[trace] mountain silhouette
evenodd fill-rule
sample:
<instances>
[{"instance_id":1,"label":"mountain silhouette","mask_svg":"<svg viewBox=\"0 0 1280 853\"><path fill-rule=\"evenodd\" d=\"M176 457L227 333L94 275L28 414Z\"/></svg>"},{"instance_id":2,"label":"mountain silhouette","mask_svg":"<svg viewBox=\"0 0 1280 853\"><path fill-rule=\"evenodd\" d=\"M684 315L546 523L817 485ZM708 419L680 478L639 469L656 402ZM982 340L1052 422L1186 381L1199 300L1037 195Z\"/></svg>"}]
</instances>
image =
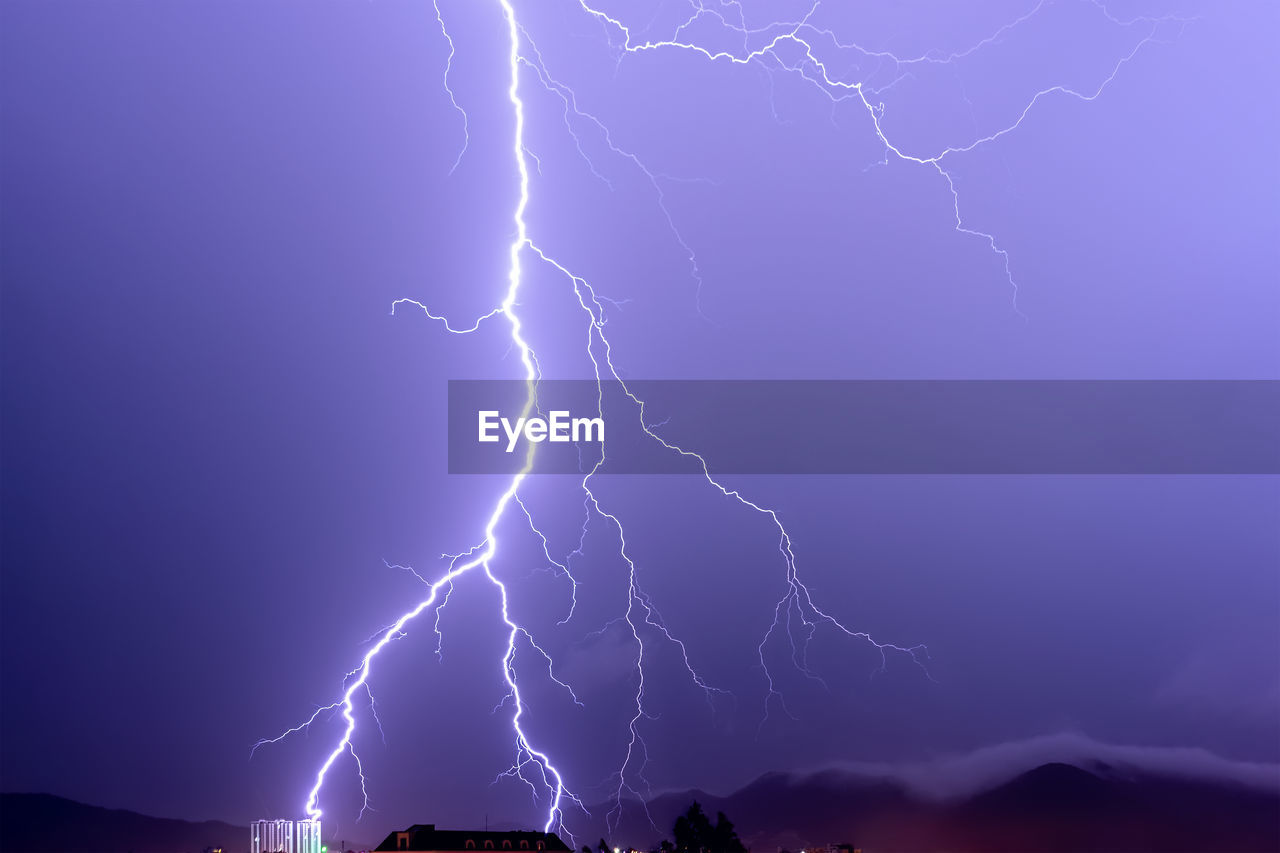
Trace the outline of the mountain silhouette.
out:
<instances>
[{"instance_id":1,"label":"mountain silhouette","mask_svg":"<svg viewBox=\"0 0 1280 853\"><path fill-rule=\"evenodd\" d=\"M1262 790L1232 783L1162 775L1142 770L1120 770L1098 762L1088 768L1055 762L1035 768L993 788L957 799L939 800L923 797L895 780L832 770L804 776L770 772L728 796L715 796L696 790L664 794L646 803L626 802L613 838L625 843L647 844L667 836L675 817L697 799L709 815L723 810L735 824L745 844L759 853L847 843L870 853L885 851L1006 851L1012 853L1047 851L1280 851L1280 790ZM603 827L608 805L592 809Z\"/></svg>"},{"instance_id":2,"label":"mountain silhouette","mask_svg":"<svg viewBox=\"0 0 1280 853\"><path fill-rule=\"evenodd\" d=\"M9 853L141 853L196 853L210 847L221 847L228 853L240 853L248 848L249 828L216 821L193 822L148 816L130 811L100 808L49 794L31 793L0 793L0 852Z\"/></svg>"}]
</instances>

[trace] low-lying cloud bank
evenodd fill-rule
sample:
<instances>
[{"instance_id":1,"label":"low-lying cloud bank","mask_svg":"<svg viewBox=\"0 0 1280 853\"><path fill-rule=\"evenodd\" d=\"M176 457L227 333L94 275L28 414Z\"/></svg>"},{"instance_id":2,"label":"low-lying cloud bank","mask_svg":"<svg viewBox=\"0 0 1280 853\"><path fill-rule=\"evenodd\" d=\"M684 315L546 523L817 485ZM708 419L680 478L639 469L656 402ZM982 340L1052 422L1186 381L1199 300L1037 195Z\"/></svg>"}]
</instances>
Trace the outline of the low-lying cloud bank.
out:
<instances>
[{"instance_id":1,"label":"low-lying cloud bank","mask_svg":"<svg viewBox=\"0 0 1280 853\"><path fill-rule=\"evenodd\" d=\"M994 787L1040 765L1058 762L1097 772L1101 763L1107 765L1112 773L1122 774L1127 770L1183 778L1239 784L1271 792L1280 792L1280 764L1238 761L1222 757L1200 748L1122 745L1105 743L1079 733L1065 732L983 747L966 754L944 756L928 761L903 764L846 762L824 769L859 776L895 780L922 797L942 800L968 796Z\"/></svg>"}]
</instances>

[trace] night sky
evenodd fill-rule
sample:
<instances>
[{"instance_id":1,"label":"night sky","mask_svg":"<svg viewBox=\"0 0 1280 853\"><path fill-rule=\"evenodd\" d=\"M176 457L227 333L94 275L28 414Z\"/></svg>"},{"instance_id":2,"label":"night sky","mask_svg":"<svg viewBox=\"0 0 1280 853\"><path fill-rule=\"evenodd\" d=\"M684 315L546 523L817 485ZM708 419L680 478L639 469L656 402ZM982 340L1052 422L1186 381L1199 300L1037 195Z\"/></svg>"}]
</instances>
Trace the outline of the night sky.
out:
<instances>
[{"instance_id":1,"label":"night sky","mask_svg":"<svg viewBox=\"0 0 1280 853\"><path fill-rule=\"evenodd\" d=\"M463 337L392 301L409 296L465 326L503 300L517 193L506 27L500 3L440 1L455 51L450 79L464 118L443 84L449 49L430 2L5 1L0 29L0 348L3 354L0 786L184 819L296 817L339 727L335 723L249 753L335 698L373 635L425 595L405 564L430 577L479 540L503 478L446 474L446 380L522 375L503 317ZM832 73L882 91L884 129L903 151L929 155L1009 127L1037 92L1058 85L1101 95L1090 102L1058 92L1041 96L1014 133L948 160L966 227L996 236L1014 283L985 238L957 232L948 182L930 167L887 157L866 109L779 65L802 59L792 46L770 65L718 62L678 49L620 56L621 35L566 0L518 2L531 176L529 235L610 299L607 329L618 368L634 378L1066 379L1280 379L1280 122L1275 105L1280 14L1273 3L832 3L819 24L867 52L822 45ZM652 788L729 791L764 773L863 762L905 767L1065 732L1110 745L1196 749L1280 770L1280 482L1269 476L735 476L730 485L779 513L818 605L882 642L930 648L929 672L828 629L815 635L808 659L827 687L791 668L781 645L767 653L791 718L767 694L757 652L785 583L775 528L693 477L602 477L597 495L621 519L645 589L708 682L732 692L708 704L669 644L654 644L644 722ZM367 842L414 821L466 827L488 818L541 826L544 815L517 781L492 782L515 757L499 661L505 641L493 585L469 574L442 611L440 659L429 613L380 656L371 682L383 734L360 701L357 739L374 810L363 817L351 760L337 762L321 795L326 821ZM579 605L566 624L567 590L518 511L503 519L495 571L583 707L547 680L545 661L520 656L529 731L587 803L607 801L626 748L635 650L618 626L627 588L616 532L597 517L573 561ZM566 279L527 256L519 313L547 376L587 377L582 314ZM576 480L547 476L521 490L558 560L576 549L584 512ZM640 40L667 40L693 11L680 3L609 4ZM741 52L742 38L705 15L681 37ZM810 4L745 5L749 26L803 17ZM573 91L577 114L533 70L540 66ZM875 51L939 60L896 65Z\"/></svg>"}]
</instances>

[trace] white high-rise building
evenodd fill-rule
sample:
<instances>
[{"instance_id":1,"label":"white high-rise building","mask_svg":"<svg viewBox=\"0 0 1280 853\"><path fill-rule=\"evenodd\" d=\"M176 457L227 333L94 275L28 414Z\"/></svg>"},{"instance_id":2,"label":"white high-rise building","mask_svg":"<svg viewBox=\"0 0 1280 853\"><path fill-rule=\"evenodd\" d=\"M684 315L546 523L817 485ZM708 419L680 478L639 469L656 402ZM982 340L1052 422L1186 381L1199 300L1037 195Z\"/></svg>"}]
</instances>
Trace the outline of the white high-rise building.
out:
<instances>
[{"instance_id":1,"label":"white high-rise building","mask_svg":"<svg viewBox=\"0 0 1280 853\"><path fill-rule=\"evenodd\" d=\"M295 825L295 844L294 853L321 853L322 848L321 833L321 825L318 819L298 821Z\"/></svg>"},{"instance_id":2,"label":"white high-rise building","mask_svg":"<svg viewBox=\"0 0 1280 853\"><path fill-rule=\"evenodd\" d=\"M251 853L321 853L321 823L317 820L258 820L251 825Z\"/></svg>"}]
</instances>

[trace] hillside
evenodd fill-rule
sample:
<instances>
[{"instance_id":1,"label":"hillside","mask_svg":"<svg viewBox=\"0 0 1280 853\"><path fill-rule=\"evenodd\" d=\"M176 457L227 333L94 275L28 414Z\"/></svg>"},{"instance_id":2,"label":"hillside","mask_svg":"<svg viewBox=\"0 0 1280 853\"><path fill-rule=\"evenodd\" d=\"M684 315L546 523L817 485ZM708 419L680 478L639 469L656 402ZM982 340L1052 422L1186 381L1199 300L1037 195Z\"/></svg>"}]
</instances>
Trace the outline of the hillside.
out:
<instances>
[{"instance_id":1,"label":"hillside","mask_svg":"<svg viewBox=\"0 0 1280 853\"><path fill-rule=\"evenodd\" d=\"M743 841L756 851L794 850L833 843L850 843L870 853L882 851L1065 851L1280 851L1280 794L1220 781L1203 781L1099 765L1086 769L1056 762L1037 767L994 788L956 800L938 801L920 797L895 781L836 771L800 776L772 773L723 798L695 790L661 795L647 805L654 824L665 829L696 799L711 816L723 810L734 822ZM613 837L622 842L648 844L658 838L638 801L629 804ZM589 836L602 832L607 807L593 809L599 824Z\"/></svg>"},{"instance_id":2,"label":"hillside","mask_svg":"<svg viewBox=\"0 0 1280 853\"><path fill-rule=\"evenodd\" d=\"M0 851L7 853L146 853L198 853L208 847L221 847L228 853L240 853L248 847L249 829L217 821L194 822L149 816L125 810L114 810L84 804L48 794L0 793Z\"/></svg>"}]
</instances>

